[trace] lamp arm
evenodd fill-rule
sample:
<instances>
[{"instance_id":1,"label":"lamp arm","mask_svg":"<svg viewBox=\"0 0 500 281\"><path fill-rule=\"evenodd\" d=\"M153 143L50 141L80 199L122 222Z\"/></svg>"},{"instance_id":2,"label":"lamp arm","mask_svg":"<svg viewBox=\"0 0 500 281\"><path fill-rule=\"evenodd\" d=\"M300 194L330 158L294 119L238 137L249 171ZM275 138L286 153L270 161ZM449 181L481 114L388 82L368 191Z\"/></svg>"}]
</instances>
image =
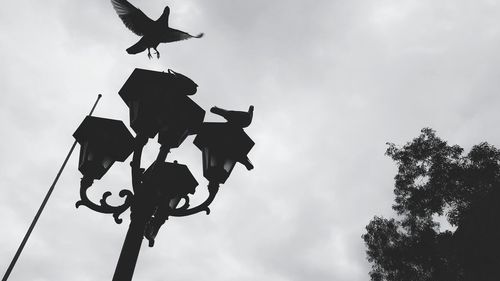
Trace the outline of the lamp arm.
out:
<instances>
[{"instance_id":1,"label":"lamp arm","mask_svg":"<svg viewBox=\"0 0 500 281\"><path fill-rule=\"evenodd\" d=\"M208 214L210 214L210 210L208 206L211 204L215 197L219 189L219 184L210 182L208 186L209 194L208 198L202 203L199 205L190 209L188 209L188 205L189 199L188 201L187 195L183 197L186 201L186 203L182 206L179 208L174 209L170 209L168 216L174 216L179 217L192 215L202 211L204 211Z\"/></svg>"},{"instance_id":2,"label":"lamp arm","mask_svg":"<svg viewBox=\"0 0 500 281\"><path fill-rule=\"evenodd\" d=\"M165 145L161 145L159 152L155 161L156 163L160 163L165 161L167 156L170 151L170 147L169 147Z\"/></svg>"},{"instance_id":3,"label":"lamp arm","mask_svg":"<svg viewBox=\"0 0 500 281\"><path fill-rule=\"evenodd\" d=\"M132 202L133 193L129 190L124 189L119 192L119 197L125 197L125 200L123 204L118 206L113 206L109 205L106 201L108 197L112 195L111 191L106 191L102 196L100 200L100 205L93 202L88 198L87 194L87 190L91 187L93 183L93 179L89 178L83 177L80 184L80 200L75 203L76 208L82 205L87 207L97 212L102 213L108 213L113 214L114 219L117 224L121 224L122 220L119 216L126 210L129 208Z\"/></svg>"}]
</instances>

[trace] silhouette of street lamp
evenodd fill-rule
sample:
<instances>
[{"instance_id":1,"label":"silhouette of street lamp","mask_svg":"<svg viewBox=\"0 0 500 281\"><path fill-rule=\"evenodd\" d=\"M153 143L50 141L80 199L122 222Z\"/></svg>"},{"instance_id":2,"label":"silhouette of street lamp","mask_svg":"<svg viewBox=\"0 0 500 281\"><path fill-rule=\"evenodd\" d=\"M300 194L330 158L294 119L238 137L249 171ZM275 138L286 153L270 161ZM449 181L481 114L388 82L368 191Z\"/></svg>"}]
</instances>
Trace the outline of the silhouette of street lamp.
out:
<instances>
[{"instance_id":1,"label":"silhouette of street lamp","mask_svg":"<svg viewBox=\"0 0 500 281\"><path fill-rule=\"evenodd\" d=\"M123 162L132 153L133 143L133 137L122 121L91 116L87 116L78 128L73 135L76 140L80 145L79 169L83 176L81 180L80 194L81 198L76 204L76 208L83 204L93 210L104 213L112 213L117 223L122 221L117 217L126 210L131 202L127 198L132 194L125 189L120 192L121 197L127 196L126 202L122 206L114 207L110 205L106 202L106 198L110 196L110 192L104 193L99 205L92 202L87 196L86 191L92 186L94 179L101 179L104 174L108 171L115 161Z\"/></svg>"},{"instance_id":2,"label":"silhouette of street lamp","mask_svg":"<svg viewBox=\"0 0 500 281\"><path fill-rule=\"evenodd\" d=\"M209 206L216 196L220 184L225 182L231 173L236 162L242 162L248 169L250 164L247 155L254 143L241 128L231 123L203 123L205 111L187 96L197 92L197 85L190 78L170 70L166 73L139 69L135 69L118 93L130 109L130 124L136 135L134 139L121 121L94 117L87 117L74 134L81 147L79 168L83 175L80 192L81 200L77 202L77 206L84 205L97 212L113 214L116 222L120 223L119 215L130 207L130 224L113 277L113 281L127 281L132 279L135 266L143 237L147 238L151 247L160 228L169 216L187 216L203 211L210 212ZM129 190L123 190L118 194L126 200L120 206L111 206L105 201L112 193L105 192L98 205L87 198L86 192L96 179L100 179L115 161L123 161L133 152L131 164L133 193ZM170 149L179 147L187 136L192 134L197 134L194 143L202 152L203 166L203 174L209 182L208 187L209 194L205 201L197 206L190 208L189 194L194 194L198 183L186 165L165 161ZM147 170L141 168L141 158L143 149L149 138L154 138L157 134L161 146L156 159Z\"/></svg>"}]
</instances>

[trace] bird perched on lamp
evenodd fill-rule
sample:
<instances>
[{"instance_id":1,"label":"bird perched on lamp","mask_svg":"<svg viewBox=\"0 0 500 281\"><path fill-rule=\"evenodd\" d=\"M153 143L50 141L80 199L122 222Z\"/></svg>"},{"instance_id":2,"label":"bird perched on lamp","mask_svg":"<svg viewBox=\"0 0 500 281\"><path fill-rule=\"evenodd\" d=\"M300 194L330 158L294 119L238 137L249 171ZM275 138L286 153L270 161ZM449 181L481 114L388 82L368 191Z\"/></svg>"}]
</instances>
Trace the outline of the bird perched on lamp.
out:
<instances>
[{"instance_id":1,"label":"bird perched on lamp","mask_svg":"<svg viewBox=\"0 0 500 281\"><path fill-rule=\"evenodd\" d=\"M226 110L215 106L210 109L211 112L221 116L227 120L227 122L235 126L243 128L247 127L251 124L253 116L254 106L252 105L251 104L247 112L243 111L238 111Z\"/></svg>"},{"instance_id":2,"label":"bird perched on lamp","mask_svg":"<svg viewBox=\"0 0 500 281\"><path fill-rule=\"evenodd\" d=\"M136 34L142 37L137 43L125 50L130 54L136 54L148 49L148 57L151 59L150 49L153 48L156 53L157 58L161 57L156 47L161 43L168 43L193 38L201 38L203 33L194 36L182 31L175 29L169 27L168 23L170 8L166 6L161 16L155 21L154 21L147 16L139 9L126 0L111 0L114 9L127 28Z\"/></svg>"}]
</instances>

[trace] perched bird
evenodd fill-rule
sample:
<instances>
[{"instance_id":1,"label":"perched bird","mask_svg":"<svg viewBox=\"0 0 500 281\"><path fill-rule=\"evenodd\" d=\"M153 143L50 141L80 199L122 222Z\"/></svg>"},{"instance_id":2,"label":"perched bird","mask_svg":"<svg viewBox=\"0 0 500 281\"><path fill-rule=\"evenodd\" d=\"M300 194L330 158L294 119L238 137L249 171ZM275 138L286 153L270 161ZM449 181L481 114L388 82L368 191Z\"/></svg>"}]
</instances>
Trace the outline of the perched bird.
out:
<instances>
[{"instance_id":1,"label":"perched bird","mask_svg":"<svg viewBox=\"0 0 500 281\"><path fill-rule=\"evenodd\" d=\"M138 9L126 0L111 0L113 7L120 18L129 29L136 34L143 37L138 42L126 50L128 54L136 54L148 49L148 56L151 60L150 48L153 48L158 58L161 56L156 47L161 43L173 42L192 38L201 38L203 33L193 36L185 32L179 30L173 29L168 26L168 22L170 10L168 6L166 6L161 16L155 21L154 21L147 16L139 9Z\"/></svg>"},{"instance_id":2,"label":"perched bird","mask_svg":"<svg viewBox=\"0 0 500 281\"><path fill-rule=\"evenodd\" d=\"M254 106L250 105L248 112L242 111L234 111L222 109L215 106L210 109L211 112L219 115L226 119L228 123L243 128L247 127L251 124L253 116Z\"/></svg>"}]
</instances>

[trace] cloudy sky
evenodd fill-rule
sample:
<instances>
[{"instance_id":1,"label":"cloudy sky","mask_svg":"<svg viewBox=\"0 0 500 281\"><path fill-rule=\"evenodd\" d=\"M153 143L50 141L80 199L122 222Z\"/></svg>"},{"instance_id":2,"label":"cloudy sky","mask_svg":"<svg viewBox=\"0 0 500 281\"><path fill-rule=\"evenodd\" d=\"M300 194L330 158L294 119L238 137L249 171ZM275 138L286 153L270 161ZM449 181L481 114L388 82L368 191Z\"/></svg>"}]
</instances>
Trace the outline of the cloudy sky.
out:
<instances>
[{"instance_id":1,"label":"cloudy sky","mask_svg":"<svg viewBox=\"0 0 500 281\"><path fill-rule=\"evenodd\" d=\"M249 155L256 168L250 172L238 165L212 205L212 214L170 219L160 231L154 249L144 242L133 280L249 280L314 280L359 281L368 280L369 265L366 260L361 235L373 215L392 216L394 164L384 154L387 141L403 144L419 134L421 127L433 127L442 138L467 148L483 140L500 146L499 122L500 56L500 0L391 0L319 1L137 0L131 2L155 20L167 4L171 7L170 26L195 34L205 31L205 38L159 46L160 59L149 60L145 53L131 56L124 51L139 39L123 26L108 0L73 1L61 0L41 1L27 0L6 2L0 10L0 128L2 132L0 156L0 266L6 269L73 141L72 134L90 109L98 93L104 94L95 112L96 116L124 120L128 126L128 109L117 93L135 67L161 71L170 68L188 76L198 83L199 89L193 99L206 110L213 106L242 110L253 104L255 108L254 122L246 131L257 143ZM76 209L80 175L75 151L9 280L111 280L129 221L127 212L121 225L115 224L111 216L96 213L84 207ZM206 182L201 173L201 154L189 139L168 157L188 165L200 184L195 200L202 201L206 195ZM129 161L116 163L105 177L94 185L91 195L96 200L106 189L116 192L130 186ZM150 140L142 167L148 167L158 148L157 140ZM206 120L223 121L208 113Z\"/></svg>"}]
</instances>

